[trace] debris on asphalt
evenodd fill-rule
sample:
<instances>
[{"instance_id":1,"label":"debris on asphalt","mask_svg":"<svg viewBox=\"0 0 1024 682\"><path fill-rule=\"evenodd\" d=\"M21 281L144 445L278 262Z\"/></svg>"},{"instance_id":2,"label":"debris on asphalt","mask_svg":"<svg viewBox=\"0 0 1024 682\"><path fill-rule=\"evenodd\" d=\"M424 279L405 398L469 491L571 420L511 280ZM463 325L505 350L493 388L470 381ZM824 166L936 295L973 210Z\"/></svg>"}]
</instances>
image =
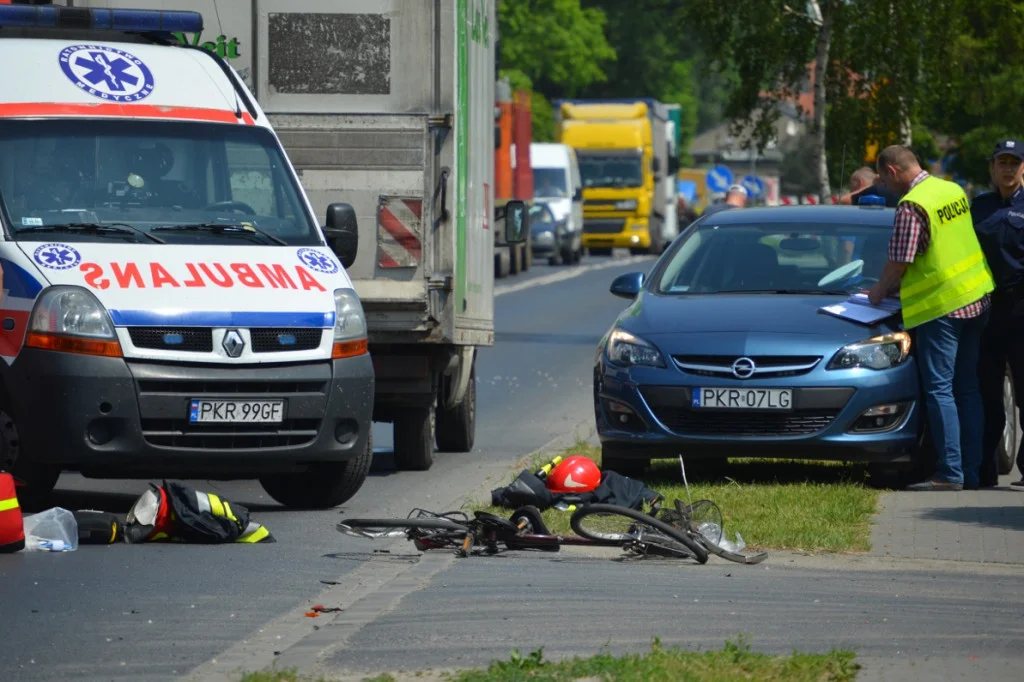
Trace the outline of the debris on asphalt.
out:
<instances>
[{"instance_id":1,"label":"debris on asphalt","mask_svg":"<svg viewBox=\"0 0 1024 682\"><path fill-rule=\"evenodd\" d=\"M39 513L24 516L25 551L47 551L54 552L73 551L77 550L79 542L77 524L74 514L70 511L59 507L54 507Z\"/></svg>"},{"instance_id":2,"label":"debris on asphalt","mask_svg":"<svg viewBox=\"0 0 1024 682\"><path fill-rule=\"evenodd\" d=\"M208 544L231 543L259 543L276 542L268 529L251 519L247 508L224 499L213 493L202 492L178 482L165 480L161 486L150 483L150 488L137 499L127 514L124 536L128 543L159 542L174 542Z\"/></svg>"}]
</instances>

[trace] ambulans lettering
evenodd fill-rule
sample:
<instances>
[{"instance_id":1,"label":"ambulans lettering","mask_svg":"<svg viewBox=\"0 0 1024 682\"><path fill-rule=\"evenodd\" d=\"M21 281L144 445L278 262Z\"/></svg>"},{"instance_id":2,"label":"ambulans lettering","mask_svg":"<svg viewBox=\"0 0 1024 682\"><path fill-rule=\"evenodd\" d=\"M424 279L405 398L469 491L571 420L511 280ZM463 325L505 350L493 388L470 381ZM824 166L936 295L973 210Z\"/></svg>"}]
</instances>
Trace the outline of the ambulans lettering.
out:
<instances>
[{"instance_id":1,"label":"ambulans lettering","mask_svg":"<svg viewBox=\"0 0 1024 682\"><path fill-rule=\"evenodd\" d=\"M129 52L108 46L81 44L65 47L59 54L59 63L66 77L81 90L97 98L113 102L133 102L141 100L153 93L154 85L153 75L145 63Z\"/></svg>"},{"instance_id":2,"label":"ambulans lettering","mask_svg":"<svg viewBox=\"0 0 1024 682\"><path fill-rule=\"evenodd\" d=\"M176 268L155 262L144 264L111 262L105 266L95 262L86 262L78 266L86 285L95 289L104 290L113 286L120 289L203 288L211 287L230 288L237 287L327 291L307 268L301 265L292 266L239 263L185 263Z\"/></svg>"}]
</instances>

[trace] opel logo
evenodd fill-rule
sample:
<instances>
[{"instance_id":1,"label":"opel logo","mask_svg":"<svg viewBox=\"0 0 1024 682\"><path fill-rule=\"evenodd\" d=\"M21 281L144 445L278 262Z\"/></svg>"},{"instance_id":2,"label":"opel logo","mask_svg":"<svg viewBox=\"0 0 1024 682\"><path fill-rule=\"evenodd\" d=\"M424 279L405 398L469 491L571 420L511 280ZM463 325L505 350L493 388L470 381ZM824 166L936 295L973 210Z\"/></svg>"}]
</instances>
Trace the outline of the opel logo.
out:
<instances>
[{"instance_id":1,"label":"opel logo","mask_svg":"<svg viewBox=\"0 0 1024 682\"><path fill-rule=\"evenodd\" d=\"M740 357L733 362L731 368L735 377L742 379L750 378L756 372L756 365L753 360L747 357Z\"/></svg>"},{"instance_id":2,"label":"opel logo","mask_svg":"<svg viewBox=\"0 0 1024 682\"><path fill-rule=\"evenodd\" d=\"M242 353L245 343L239 331L233 329L226 332L222 341L222 346L229 358L238 358ZM734 370L735 373L735 365Z\"/></svg>"}]
</instances>

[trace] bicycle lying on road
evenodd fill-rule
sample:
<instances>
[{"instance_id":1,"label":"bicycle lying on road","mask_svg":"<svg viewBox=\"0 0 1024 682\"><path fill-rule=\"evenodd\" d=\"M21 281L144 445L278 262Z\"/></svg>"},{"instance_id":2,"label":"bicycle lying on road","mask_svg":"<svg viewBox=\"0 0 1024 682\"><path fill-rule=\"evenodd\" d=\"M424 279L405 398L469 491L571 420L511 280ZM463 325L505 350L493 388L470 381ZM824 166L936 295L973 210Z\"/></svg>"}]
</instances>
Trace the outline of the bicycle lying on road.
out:
<instances>
[{"instance_id":1,"label":"bicycle lying on road","mask_svg":"<svg viewBox=\"0 0 1024 682\"><path fill-rule=\"evenodd\" d=\"M454 548L461 557L477 552L495 554L503 549L557 551L564 545L589 546L617 546L634 556L658 556L694 559L703 565L708 559L708 551L688 528L677 528L642 512L616 505L593 504L583 506L574 511L570 523L577 536L551 534L536 507L527 505L516 510L507 518L481 511L475 511L472 518L462 512L435 513L415 508L406 519L344 519L336 526L339 531L352 536L366 538L405 537L419 550Z\"/></svg>"},{"instance_id":2,"label":"bicycle lying on road","mask_svg":"<svg viewBox=\"0 0 1024 682\"><path fill-rule=\"evenodd\" d=\"M405 537L419 550L454 548L462 557L477 552L493 554L506 550L558 551L561 546L617 546L634 556L658 556L693 559L702 564L708 562L709 552L736 563L758 564L768 556L765 552L747 554L724 538L722 514L718 506L709 500L701 500L689 505L677 499L671 507L655 507L650 514L617 505L591 504L578 507L570 518L570 526L578 535L554 535L549 530L536 506L525 506L516 510L507 518L476 510L472 518L461 511L437 513L415 508L405 519L344 519L336 529L351 536L366 538Z\"/></svg>"}]
</instances>

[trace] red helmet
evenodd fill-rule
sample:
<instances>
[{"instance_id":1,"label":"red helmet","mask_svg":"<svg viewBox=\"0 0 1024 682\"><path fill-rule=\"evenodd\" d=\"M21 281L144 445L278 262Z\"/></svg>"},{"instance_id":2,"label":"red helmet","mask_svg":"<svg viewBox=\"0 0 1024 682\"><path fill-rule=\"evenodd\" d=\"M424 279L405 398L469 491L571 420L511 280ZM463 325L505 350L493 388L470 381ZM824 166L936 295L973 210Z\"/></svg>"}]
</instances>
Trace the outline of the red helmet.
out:
<instances>
[{"instance_id":1,"label":"red helmet","mask_svg":"<svg viewBox=\"0 0 1024 682\"><path fill-rule=\"evenodd\" d=\"M559 463L551 472L545 482L548 489L556 493L580 493L593 491L601 482L601 472L594 461L584 456L572 456Z\"/></svg>"}]
</instances>

